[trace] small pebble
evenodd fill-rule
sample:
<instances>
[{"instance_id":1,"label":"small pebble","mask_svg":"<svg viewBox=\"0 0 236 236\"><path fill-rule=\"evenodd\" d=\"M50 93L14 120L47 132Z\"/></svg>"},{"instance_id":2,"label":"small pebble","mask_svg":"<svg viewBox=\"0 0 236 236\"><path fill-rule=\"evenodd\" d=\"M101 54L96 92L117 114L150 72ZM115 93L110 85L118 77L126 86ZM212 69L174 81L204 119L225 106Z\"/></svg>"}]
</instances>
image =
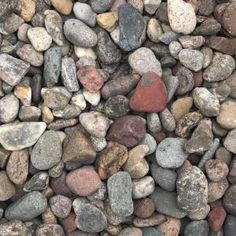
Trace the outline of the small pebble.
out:
<instances>
[{"instance_id":1,"label":"small pebble","mask_svg":"<svg viewBox=\"0 0 236 236\"><path fill-rule=\"evenodd\" d=\"M69 214L71 210L71 207L72 203L70 199L69 198L62 195L55 195L49 199L49 204L54 215L60 218L66 218Z\"/></svg>"}]
</instances>

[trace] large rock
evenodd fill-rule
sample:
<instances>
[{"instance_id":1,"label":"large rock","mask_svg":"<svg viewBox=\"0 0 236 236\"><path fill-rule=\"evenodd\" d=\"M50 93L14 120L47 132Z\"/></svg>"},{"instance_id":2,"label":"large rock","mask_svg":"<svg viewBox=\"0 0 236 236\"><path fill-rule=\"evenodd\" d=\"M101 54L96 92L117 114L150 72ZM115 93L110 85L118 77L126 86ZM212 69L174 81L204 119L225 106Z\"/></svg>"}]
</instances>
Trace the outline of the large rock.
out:
<instances>
[{"instance_id":1,"label":"large rock","mask_svg":"<svg viewBox=\"0 0 236 236\"><path fill-rule=\"evenodd\" d=\"M18 123L11 123L3 125L0 126L0 142L2 146L6 149L11 151L23 149L29 147L30 147L35 144L46 128L46 124L43 122L20 122Z\"/></svg>"}]
</instances>

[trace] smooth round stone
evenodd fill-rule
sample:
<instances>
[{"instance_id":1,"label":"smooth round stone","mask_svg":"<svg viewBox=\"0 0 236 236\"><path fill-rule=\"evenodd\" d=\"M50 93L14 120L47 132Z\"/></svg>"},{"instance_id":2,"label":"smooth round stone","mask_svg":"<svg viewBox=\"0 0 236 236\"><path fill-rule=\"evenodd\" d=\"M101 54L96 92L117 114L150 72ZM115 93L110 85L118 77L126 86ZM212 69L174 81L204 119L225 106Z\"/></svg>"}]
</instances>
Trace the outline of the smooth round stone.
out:
<instances>
[{"instance_id":1,"label":"smooth round stone","mask_svg":"<svg viewBox=\"0 0 236 236\"><path fill-rule=\"evenodd\" d=\"M35 50L40 52L43 51L47 50L50 46L52 42L52 38L43 27L33 27L35 28L30 28L27 32L28 39L29 39L31 43Z\"/></svg>"},{"instance_id":2,"label":"smooth round stone","mask_svg":"<svg viewBox=\"0 0 236 236\"><path fill-rule=\"evenodd\" d=\"M193 6L191 4L186 2L182 0L169 0L167 3L167 9L169 22L172 29L174 31L178 33L188 34L192 33L196 26L197 21Z\"/></svg>"},{"instance_id":3,"label":"smooth round stone","mask_svg":"<svg viewBox=\"0 0 236 236\"><path fill-rule=\"evenodd\" d=\"M159 118L158 113L148 113L147 116L147 124L148 128L151 132L156 133L160 131L161 131L162 127L161 128L161 123Z\"/></svg>"},{"instance_id":4,"label":"smooth round stone","mask_svg":"<svg viewBox=\"0 0 236 236\"><path fill-rule=\"evenodd\" d=\"M236 129L234 129L230 131L227 135L224 141L224 143L223 143L225 148L229 151L235 154L236 154L236 141L235 143L236 137Z\"/></svg>"},{"instance_id":5,"label":"smooth round stone","mask_svg":"<svg viewBox=\"0 0 236 236\"><path fill-rule=\"evenodd\" d=\"M203 55L200 51L191 49L182 49L179 53L178 55L180 63L182 64L189 69L194 71L196 72L202 69L203 63Z\"/></svg>"},{"instance_id":6,"label":"smooth round stone","mask_svg":"<svg viewBox=\"0 0 236 236\"><path fill-rule=\"evenodd\" d=\"M166 138L162 141L161 141L157 147L156 154L156 158L158 165L159 165L164 168L176 168L180 167L183 163L188 157L188 154L184 151L183 147L186 141L186 139L178 138L174 138L168 137L170 138Z\"/></svg>"},{"instance_id":7,"label":"smooth round stone","mask_svg":"<svg viewBox=\"0 0 236 236\"><path fill-rule=\"evenodd\" d=\"M13 219L19 220L26 221L32 220L40 215L46 210L47 206L47 201L44 195L41 193L37 191L33 191L31 192L26 194L22 197L13 203L9 206L8 207L5 212L5 217L10 220Z\"/></svg>"},{"instance_id":8,"label":"smooth round stone","mask_svg":"<svg viewBox=\"0 0 236 236\"><path fill-rule=\"evenodd\" d=\"M154 179L157 184L162 188L167 191L173 192L176 188L176 184L177 174L174 170L162 168L153 163L151 166L151 172Z\"/></svg>"},{"instance_id":9,"label":"smooth round stone","mask_svg":"<svg viewBox=\"0 0 236 236\"><path fill-rule=\"evenodd\" d=\"M224 179L218 182L209 182L208 185L208 202L210 203L215 202L215 201L220 199L224 196L225 192L228 188L229 187L229 183L228 183L227 179Z\"/></svg>"},{"instance_id":10,"label":"smooth round stone","mask_svg":"<svg viewBox=\"0 0 236 236\"><path fill-rule=\"evenodd\" d=\"M115 0L91 0L90 3L93 10L97 13L101 13L107 11L111 8L114 1Z\"/></svg>"},{"instance_id":11,"label":"smooth round stone","mask_svg":"<svg viewBox=\"0 0 236 236\"><path fill-rule=\"evenodd\" d=\"M223 199L223 204L225 209L228 213L234 215L232 216L236 216L236 187L235 185L231 185L226 191L224 196Z\"/></svg>"},{"instance_id":12,"label":"smooth round stone","mask_svg":"<svg viewBox=\"0 0 236 236\"><path fill-rule=\"evenodd\" d=\"M59 235L63 236L65 235L64 232L63 227L58 224L42 224L38 226L35 233L36 236L53 235Z\"/></svg>"},{"instance_id":13,"label":"smooth round stone","mask_svg":"<svg viewBox=\"0 0 236 236\"><path fill-rule=\"evenodd\" d=\"M71 13L73 5L73 2L70 0L51 0L51 3L55 9L64 15L69 15Z\"/></svg>"},{"instance_id":14,"label":"smooth round stone","mask_svg":"<svg viewBox=\"0 0 236 236\"><path fill-rule=\"evenodd\" d=\"M155 152L157 145L156 141L154 137L148 133L146 133L143 139L140 144L143 144L148 146L149 150L147 154L148 155L149 155Z\"/></svg>"},{"instance_id":15,"label":"smooth round stone","mask_svg":"<svg viewBox=\"0 0 236 236\"><path fill-rule=\"evenodd\" d=\"M162 233L157 229L153 227L147 227L142 229L143 235L144 236L162 236Z\"/></svg>"},{"instance_id":16,"label":"smooth round stone","mask_svg":"<svg viewBox=\"0 0 236 236\"><path fill-rule=\"evenodd\" d=\"M188 36L181 36L179 39L180 42L184 48L188 48L192 49L195 48L199 48L204 44L205 40L206 39L202 36L192 36L186 35Z\"/></svg>"},{"instance_id":17,"label":"smooth round stone","mask_svg":"<svg viewBox=\"0 0 236 236\"><path fill-rule=\"evenodd\" d=\"M235 98L236 98L236 73L234 72L233 74L226 79L226 82L230 87L231 88L230 97Z\"/></svg>"},{"instance_id":18,"label":"smooth round stone","mask_svg":"<svg viewBox=\"0 0 236 236\"><path fill-rule=\"evenodd\" d=\"M134 227L126 227L128 228L124 228L119 234L119 236L124 236L128 235L133 236L142 236L142 232L141 229Z\"/></svg>"},{"instance_id":19,"label":"smooth round stone","mask_svg":"<svg viewBox=\"0 0 236 236\"><path fill-rule=\"evenodd\" d=\"M157 58L156 58L154 54L150 49L145 47L141 47L129 55L128 60L129 64L133 70L135 70L138 74L142 75L148 73L146 72L152 71L156 73L157 75L161 76L162 74L162 70L161 65Z\"/></svg>"},{"instance_id":20,"label":"smooth round stone","mask_svg":"<svg viewBox=\"0 0 236 236\"><path fill-rule=\"evenodd\" d=\"M29 30L32 26L29 24L25 23L21 25L17 32L17 35L18 39L22 41L23 42L28 43L30 42L27 35L28 28Z\"/></svg>"},{"instance_id":21,"label":"smooth round stone","mask_svg":"<svg viewBox=\"0 0 236 236\"><path fill-rule=\"evenodd\" d=\"M206 207L201 208L196 211L192 212L189 212L187 216L192 220L204 220L208 215L210 211L210 206L208 205L204 206Z\"/></svg>"},{"instance_id":22,"label":"smooth round stone","mask_svg":"<svg viewBox=\"0 0 236 236\"><path fill-rule=\"evenodd\" d=\"M164 110L160 112L160 118L162 125L165 130L169 132L173 132L175 130L176 126L175 120L172 114L169 110L170 109L166 108Z\"/></svg>"},{"instance_id":23,"label":"smooth round stone","mask_svg":"<svg viewBox=\"0 0 236 236\"><path fill-rule=\"evenodd\" d=\"M41 111L38 107L32 106L23 106L20 108L19 115L19 119L23 121L38 121L41 115Z\"/></svg>"},{"instance_id":24,"label":"smooth round stone","mask_svg":"<svg viewBox=\"0 0 236 236\"><path fill-rule=\"evenodd\" d=\"M185 229L184 230L184 236L208 236L209 230L209 226L207 221L205 220L201 220L199 221L193 221L186 225Z\"/></svg>"},{"instance_id":25,"label":"smooth round stone","mask_svg":"<svg viewBox=\"0 0 236 236\"><path fill-rule=\"evenodd\" d=\"M226 213L225 209L221 206L217 207L214 207L210 212L208 216L208 220L210 228L213 232L219 232L222 227L226 217Z\"/></svg>"},{"instance_id":26,"label":"smooth round stone","mask_svg":"<svg viewBox=\"0 0 236 236\"><path fill-rule=\"evenodd\" d=\"M108 12L100 14L96 17L97 23L99 26L109 32L111 32L116 28L118 19L118 14L115 10L114 12Z\"/></svg>"},{"instance_id":27,"label":"smooth round stone","mask_svg":"<svg viewBox=\"0 0 236 236\"><path fill-rule=\"evenodd\" d=\"M96 14L88 4L79 2L76 2L73 7L73 11L76 18L82 21L86 24L92 27L94 27L96 23Z\"/></svg>"},{"instance_id":28,"label":"smooth round stone","mask_svg":"<svg viewBox=\"0 0 236 236\"><path fill-rule=\"evenodd\" d=\"M145 218L144 219L149 217L154 213L155 209L155 205L153 201L149 198L142 198L144 199L136 200L134 203L134 213L137 217L141 218Z\"/></svg>"},{"instance_id":29,"label":"smooth round stone","mask_svg":"<svg viewBox=\"0 0 236 236\"><path fill-rule=\"evenodd\" d=\"M64 25L64 33L66 37L70 42L76 46L88 48L93 47L97 44L97 36L95 32L85 24L82 21L74 19L70 19L66 21Z\"/></svg>"},{"instance_id":30,"label":"smooth round stone","mask_svg":"<svg viewBox=\"0 0 236 236\"><path fill-rule=\"evenodd\" d=\"M109 178L107 183L108 191L108 196L111 208L114 213L119 216L131 216L134 210L132 198L132 183L130 175L126 172L121 171L119 172Z\"/></svg>"},{"instance_id":31,"label":"smooth round stone","mask_svg":"<svg viewBox=\"0 0 236 236\"><path fill-rule=\"evenodd\" d=\"M233 2L227 6L224 11L222 17L222 23L225 30L234 37L236 36L236 28L234 24L232 23L236 20L235 13L236 7L236 3L234 2Z\"/></svg>"},{"instance_id":32,"label":"smooth round stone","mask_svg":"<svg viewBox=\"0 0 236 236\"><path fill-rule=\"evenodd\" d=\"M36 7L36 3L32 0L19 0L18 5L19 10L20 14L19 14L24 20L25 21L27 22L30 21L35 13Z\"/></svg>"},{"instance_id":33,"label":"smooth round stone","mask_svg":"<svg viewBox=\"0 0 236 236\"><path fill-rule=\"evenodd\" d=\"M97 56L92 48L87 48L79 47L75 46L74 49L75 55L79 58L86 59L84 58L89 59L91 59L96 60L97 58ZM89 66L89 64L85 64L87 65L83 65L85 66ZM94 66L96 66L95 64ZM82 65L81 67L83 67Z\"/></svg>"},{"instance_id":34,"label":"smooth round stone","mask_svg":"<svg viewBox=\"0 0 236 236\"><path fill-rule=\"evenodd\" d=\"M5 201L9 199L15 195L16 194L16 190L14 185L10 180L8 177L6 172L4 171L0 171L0 179L1 183L0 188L0 201Z\"/></svg>"},{"instance_id":35,"label":"smooth round stone","mask_svg":"<svg viewBox=\"0 0 236 236\"><path fill-rule=\"evenodd\" d=\"M19 101L13 94L9 94L0 99L0 120L2 123L6 123L14 121L18 114L19 108Z\"/></svg>"},{"instance_id":36,"label":"smooth round stone","mask_svg":"<svg viewBox=\"0 0 236 236\"><path fill-rule=\"evenodd\" d=\"M172 41L169 45L169 49L170 53L174 58L178 59L178 55L179 53L182 49L182 45L177 41Z\"/></svg>"},{"instance_id":37,"label":"smooth round stone","mask_svg":"<svg viewBox=\"0 0 236 236\"><path fill-rule=\"evenodd\" d=\"M39 139L33 149L31 155L31 162L33 166L37 169L42 170L47 170L54 166L55 165L61 160L62 154L62 143L59 136L58 135L55 131L46 131Z\"/></svg>"},{"instance_id":38,"label":"smooth round stone","mask_svg":"<svg viewBox=\"0 0 236 236\"><path fill-rule=\"evenodd\" d=\"M22 222L20 221L7 221L9 222L1 223L0 234L1 235L13 235L17 232L20 235L31 235L30 229Z\"/></svg>"},{"instance_id":39,"label":"smooth round stone","mask_svg":"<svg viewBox=\"0 0 236 236\"><path fill-rule=\"evenodd\" d=\"M228 215L224 224L224 235L227 236L231 236L235 234L236 226L236 217L231 215Z\"/></svg>"}]
</instances>

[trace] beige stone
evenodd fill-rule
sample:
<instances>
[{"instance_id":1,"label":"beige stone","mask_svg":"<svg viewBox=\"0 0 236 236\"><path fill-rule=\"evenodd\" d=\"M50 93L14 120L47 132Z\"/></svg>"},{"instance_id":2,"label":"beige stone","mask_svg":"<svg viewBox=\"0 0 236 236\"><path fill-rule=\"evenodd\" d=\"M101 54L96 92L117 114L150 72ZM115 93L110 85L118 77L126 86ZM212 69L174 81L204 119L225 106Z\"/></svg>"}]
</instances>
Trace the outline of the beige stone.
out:
<instances>
[{"instance_id":1,"label":"beige stone","mask_svg":"<svg viewBox=\"0 0 236 236\"><path fill-rule=\"evenodd\" d=\"M100 27L108 31L108 32L112 32L115 28L117 25L118 17L118 13L116 12L107 12L105 13L104 13L97 15L97 22Z\"/></svg>"},{"instance_id":2,"label":"beige stone","mask_svg":"<svg viewBox=\"0 0 236 236\"><path fill-rule=\"evenodd\" d=\"M18 9L20 17L22 17L23 18L25 22L27 22L31 21L32 17L34 16L35 12L36 5L35 0L18 0Z\"/></svg>"},{"instance_id":3,"label":"beige stone","mask_svg":"<svg viewBox=\"0 0 236 236\"><path fill-rule=\"evenodd\" d=\"M9 199L15 195L16 191L14 184L10 181L5 171L0 171L0 201L5 201Z\"/></svg>"},{"instance_id":4,"label":"beige stone","mask_svg":"<svg viewBox=\"0 0 236 236\"><path fill-rule=\"evenodd\" d=\"M51 0L51 2L54 8L61 13L65 15L69 15L70 14L72 10L73 4L72 0Z\"/></svg>"},{"instance_id":5,"label":"beige stone","mask_svg":"<svg viewBox=\"0 0 236 236\"><path fill-rule=\"evenodd\" d=\"M158 226L158 229L164 234L162 235L169 236L178 236L180 231L181 223L180 219L168 217L166 222L165 222Z\"/></svg>"}]
</instances>

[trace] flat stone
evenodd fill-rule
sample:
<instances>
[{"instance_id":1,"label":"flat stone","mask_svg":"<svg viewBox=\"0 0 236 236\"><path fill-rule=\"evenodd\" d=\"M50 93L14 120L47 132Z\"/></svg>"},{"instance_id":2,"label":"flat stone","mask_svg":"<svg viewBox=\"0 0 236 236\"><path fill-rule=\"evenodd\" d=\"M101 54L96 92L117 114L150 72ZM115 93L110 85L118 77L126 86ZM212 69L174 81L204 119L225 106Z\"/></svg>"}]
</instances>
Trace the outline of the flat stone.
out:
<instances>
[{"instance_id":1,"label":"flat stone","mask_svg":"<svg viewBox=\"0 0 236 236\"><path fill-rule=\"evenodd\" d=\"M14 86L19 83L29 70L31 65L21 60L6 54L1 54L0 57L0 79L8 84L12 86Z\"/></svg>"},{"instance_id":2,"label":"flat stone","mask_svg":"<svg viewBox=\"0 0 236 236\"><path fill-rule=\"evenodd\" d=\"M11 123L3 125L0 126L0 142L5 149L13 151L16 150L20 150L24 148L30 147L35 144L46 128L46 124L43 122L21 122L19 123Z\"/></svg>"},{"instance_id":3,"label":"flat stone","mask_svg":"<svg viewBox=\"0 0 236 236\"><path fill-rule=\"evenodd\" d=\"M37 191L33 191L31 192L26 194L22 197L13 203L9 206L8 207L5 212L5 217L10 220L15 219L24 221L28 221L33 219L37 217L43 213L46 210L47 206L47 201L43 194Z\"/></svg>"},{"instance_id":4,"label":"flat stone","mask_svg":"<svg viewBox=\"0 0 236 236\"><path fill-rule=\"evenodd\" d=\"M208 236L209 230L209 226L207 221L205 220L201 220L199 221L193 221L186 225L185 229L184 230L184 236L192 235L195 236Z\"/></svg>"},{"instance_id":5,"label":"flat stone","mask_svg":"<svg viewBox=\"0 0 236 236\"><path fill-rule=\"evenodd\" d=\"M0 191L0 201L5 201L11 198L16 194L16 190L14 185L10 180L8 177L6 172L4 171L0 171L0 178L1 182Z\"/></svg>"},{"instance_id":6,"label":"flat stone","mask_svg":"<svg viewBox=\"0 0 236 236\"><path fill-rule=\"evenodd\" d=\"M236 141L235 143L236 137L236 129L234 129L229 132L228 133L225 139L223 145L224 143L224 147L229 151L235 154L236 154Z\"/></svg>"}]
</instances>

